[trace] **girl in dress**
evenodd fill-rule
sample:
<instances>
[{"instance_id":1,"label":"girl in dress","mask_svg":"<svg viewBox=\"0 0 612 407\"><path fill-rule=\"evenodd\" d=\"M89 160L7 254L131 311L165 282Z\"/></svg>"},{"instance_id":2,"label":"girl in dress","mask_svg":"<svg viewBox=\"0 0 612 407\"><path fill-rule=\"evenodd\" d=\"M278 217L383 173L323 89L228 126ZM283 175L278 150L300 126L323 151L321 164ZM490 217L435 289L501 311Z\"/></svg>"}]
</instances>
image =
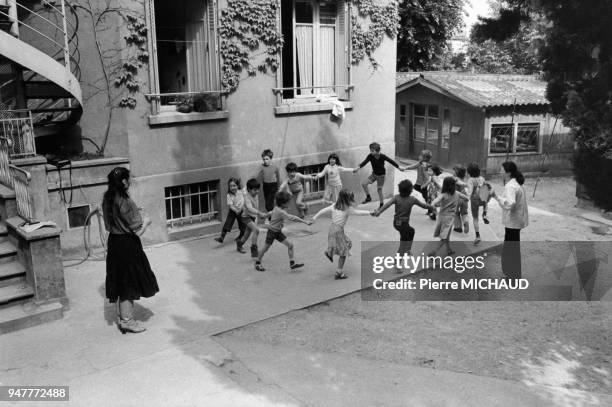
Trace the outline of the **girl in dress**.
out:
<instances>
[{"instance_id":1,"label":"girl in dress","mask_svg":"<svg viewBox=\"0 0 612 407\"><path fill-rule=\"evenodd\" d=\"M434 256L441 247L446 246L448 255L455 254L450 245L450 236L453 226L455 215L461 199L468 200L468 196L462 193L456 191L456 181L452 176L444 178L440 194L430 205L440 207L437 221L434 232L434 237L440 237L440 245L428 255Z\"/></svg>"},{"instance_id":2,"label":"girl in dress","mask_svg":"<svg viewBox=\"0 0 612 407\"><path fill-rule=\"evenodd\" d=\"M429 178L420 188L427 190L427 203L433 206L432 202L437 198L440 192L442 185L442 171L438 164L434 163L429 166L427 173ZM436 212L435 211L431 212L427 212L431 220L436 220Z\"/></svg>"},{"instance_id":3,"label":"girl in dress","mask_svg":"<svg viewBox=\"0 0 612 407\"><path fill-rule=\"evenodd\" d=\"M314 221L323 214L331 213L331 223L328 235L328 248L324 253L325 257L333 263L333 256L338 255L339 257L337 270L335 274L335 279L344 279L348 277L343 271L344 264L352 246L352 242L344 231L344 226L346 225L349 215L374 215L374 212L370 212L365 210L359 210L354 208L355 204L354 194L346 189L341 189L338 194L338 198L335 204L322 209L311 219Z\"/></svg>"},{"instance_id":4,"label":"girl in dress","mask_svg":"<svg viewBox=\"0 0 612 407\"><path fill-rule=\"evenodd\" d=\"M117 167L108 174L108 189L104 194L102 207L105 226L109 234L107 247L106 270L106 296L111 303L119 302L119 313L118 326L123 335L127 332L138 333L146 330L133 319L134 301L144 297L151 297L159 291L157 281L144 252L139 236L143 234L152 221L148 218L142 219L140 210L127 194L130 184L130 173L128 169L121 167Z\"/></svg>"},{"instance_id":5,"label":"girl in dress","mask_svg":"<svg viewBox=\"0 0 612 407\"><path fill-rule=\"evenodd\" d=\"M336 203L339 197L339 193L342 189L342 183L340 175L341 172L351 172L355 170L352 168L346 168L341 166L340 160L337 154L333 153L328 158L328 163L320 173L311 175L313 179L319 179L326 175L327 175L328 179L327 185L323 197L323 201L329 203Z\"/></svg>"},{"instance_id":6,"label":"girl in dress","mask_svg":"<svg viewBox=\"0 0 612 407\"><path fill-rule=\"evenodd\" d=\"M241 187L240 179L232 177L228 181L227 205L229 210L220 236L214 239L219 243L223 243L225 237L231 230L235 221L237 220L240 233L238 237L234 240L237 241L241 239L245 232L246 226L242 220L241 216L244 204L244 194L240 191Z\"/></svg>"}]
</instances>

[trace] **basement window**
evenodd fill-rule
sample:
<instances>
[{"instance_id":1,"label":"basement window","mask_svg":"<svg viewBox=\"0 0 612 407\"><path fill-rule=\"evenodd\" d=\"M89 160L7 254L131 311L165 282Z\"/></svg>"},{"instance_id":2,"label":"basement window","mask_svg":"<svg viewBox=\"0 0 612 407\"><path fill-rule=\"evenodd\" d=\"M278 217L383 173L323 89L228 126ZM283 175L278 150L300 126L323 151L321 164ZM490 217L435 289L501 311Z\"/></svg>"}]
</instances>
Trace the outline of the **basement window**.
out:
<instances>
[{"instance_id":1,"label":"basement window","mask_svg":"<svg viewBox=\"0 0 612 407\"><path fill-rule=\"evenodd\" d=\"M91 209L89 205L83 205L79 206L75 206L67 208L67 212L68 226L69 229L81 227L85 227L86 220L90 213Z\"/></svg>"}]
</instances>

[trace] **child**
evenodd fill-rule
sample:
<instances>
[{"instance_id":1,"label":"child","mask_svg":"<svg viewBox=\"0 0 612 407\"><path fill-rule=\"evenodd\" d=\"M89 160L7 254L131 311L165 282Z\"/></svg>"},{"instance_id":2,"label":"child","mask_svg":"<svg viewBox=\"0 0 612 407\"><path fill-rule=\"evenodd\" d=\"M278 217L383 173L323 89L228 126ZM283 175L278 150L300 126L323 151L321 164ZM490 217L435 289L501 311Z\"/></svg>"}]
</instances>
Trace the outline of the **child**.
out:
<instances>
[{"instance_id":1,"label":"child","mask_svg":"<svg viewBox=\"0 0 612 407\"><path fill-rule=\"evenodd\" d=\"M328 235L328 248L324 253L325 257L333 263L333 255L339 255L338 268L335 274L335 279L344 279L348 277L343 271L344 264L352 246L352 242L344 232L344 228L350 214L359 215L372 215L375 213L364 210L359 210L354 208L355 204L354 194L346 189L342 189L339 193L337 202L335 204L322 209L313 217L313 222L322 215L327 213L331 213L331 223Z\"/></svg>"},{"instance_id":2,"label":"child","mask_svg":"<svg viewBox=\"0 0 612 407\"><path fill-rule=\"evenodd\" d=\"M442 172L440 167L436 163L432 163L427 170L428 178L426 182L420 187L426 190L427 200L426 202L431 205L434 200L438 197L440 190L442 186ZM431 220L436 220L436 210L427 213Z\"/></svg>"},{"instance_id":3,"label":"child","mask_svg":"<svg viewBox=\"0 0 612 407\"><path fill-rule=\"evenodd\" d=\"M474 245L478 245L481 241L479 230L479 224L478 220L479 214L479 207L483 206L483 211L482 215L484 224L488 224L489 222L487 218L487 206L489 197L486 196L490 190L490 186L486 183L484 178L480 175L480 171L478 163L474 162L467 166L467 172L469 176L467 188L467 194L470 198L470 207L472 215L476 237L474 241ZM480 199L482 194L485 199Z\"/></svg>"},{"instance_id":4,"label":"child","mask_svg":"<svg viewBox=\"0 0 612 407\"><path fill-rule=\"evenodd\" d=\"M430 164L432 154L430 150L422 150L419 154L417 163L413 165L405 167L405 170L416 169L417 171L417 177L414 185L414 189L421 194L425 202L429 202L427 194L427 189L422 187L422 186L426 184L429 178L428 171ZM433 211L432 212L428 211L427 215L430 216L435 215Z\"/></svg>"},{"instance_id":5,"label":"child","mask_svg":"<svg viewBox=\"0 0 612 407\"><path fill-rule=\"evenodd\" d=\"M279 190L287 192L296 197L296 206L298 210L298 215L300 218L304 218L308 207L303 203L303 191L302 180L309 179L309 178L298 172L298 167L294 162L290 162L285 167L288 177L280 186Z\"/></svg>"},{"instance_id":6,"label":"child","mask_svg":"<svg viewBox=\"0 0 612 407\"><path fill-rule=\"evenodd\" d=\"M461 200L458 206L456 215L455 216L454 227L454 231L461 233L469 233L468 208L468 201ZM466 168L462 165L456 165L454 168L454 178L456 182L456 190L461 193L466 194L466 189L467 185L466 178Z\"/></svg>"},{"instance_id":7,"label":"child","mask_svg":"<svg viewBox=\"0 0 612 407\"><path fill-rule=\"evenodd\" d=\"M244 204L244 194L240 191L241 186L240 179L232 177L228 181L227 205L229 209L225 223L222 229L221 235L214 240L220 243L223 243L226 234L231 231L235 220L237 220L240 233L238 237L234 240L239 241L244 234L246 227L241 216Z\"/></svg>"},{"instance_id":8,"label":"child","mask_svg":"<svg viewBox=\"0 0 612 407\"><path fill-rule=\"evenodd\" d=\"M306 221L298 217L291 215L285 211L291 198L290 194L281 190L276 196L276 205L272 211L269 225L269 229L266 236L264 247L260 252L255 263L255 270L265 272L265 268L262 266L261 261L264 255L276 239L288 248L288 254L290 262L290 269L292 270L303 267L304 263L295 263L294 258L293 243L287 240L287 238L282 232L285 220L291 220L311 225L313 221Z\"/></svg>"},{"instance_id":9,"label":"child","mask_svg":"<svg viewBox=\"0 0 612 407\"><path fill-rule=\"evenodd\" d=\"M342 167L338 155L332 152L328 158L328 163L320 173L311 175L313 179L319 179L326 175L328 178L327 186L324 194L323 201L329 203L335 203L339 197L339 193L342 189L342 182L340 176L340 172L345 172L354 171L354 169Z\"/></svg>"},{"instance_id":10,"label":"child","mask_svg":"<svg viewBox=\"0 0 612 407\"><path fill-rule=\"evenodd\" d=\"M389 162L392 165L402 171L404 171L394 160L385 155L380 153L381 148L380 144L374 142L369 145L370 153L362 163L353 171L356 173L370 161L372 168L372 173L364 183L362 183L362 188L366 194L366 198L362 203L364 204L372 201L368 188L369 184L376 182L377 184L377 190L379 198L379 207L382 207L384 203L383 194L382 190L384 185L386 172L385 167L385 161Z\"/></svg>"},{"instance_id":11,"label":"child","mask_svg":"<svg viewBox=\"0 0 612 407\"><path fill-rule=\"evenodd\" d=\"M280 181L280 175L278 167L272 163L273 153L270 149L267 149L262 152L262 164L258 173L255 178L263 184L263 191L266 211L271 211L274 207L274 201L275 195L278 191L278 185Z\"/></svg>"},{"instance_id":12,"label":"child","mask_svg":"<svg viewBox=\"0 0 612 407\"><path fill-rule=\"evenodd\" d=\"M257 242L259 230L255 221L256 217L267 218L269 214L268 213L259 211L258 206L259 205L258 198L260 183L255 179L249 179L246 186L246 190L244 193L244 205L242 213L242 220L246 227L246 229L241 239L237 240L237 251L241 253L245 253L243 246L252 233L251 257L255 258L258 257L258 251Z\"/></svg>"},{"instance_id":13,"label":"child","mask_svg":"<svg viewBox=\"0 0 612 407\"><path fill-rule=\"evenodd\" d=\"M432 252L428 255L434 256L441 247L445 245L447 248L447 254L451 256L454 252L450 246L450 234L452 230L455 215L460 199L466 200L470 199L466 195L456 191L456 180L452 177L446 177L443 182L440 195L432 202L432 206L439 206L440 208L434 233L434 237L439 237L441 241L439 246Z\"/></svg>"},{"instance_id":14,"label":"child","mask_svg":"<svg viewBox=\"0 0 612 407\"><path fill-rule=\"evenodd\" d=\"M411 248L415 232L414 228L410 226L410 218L412 207L415 205L425 209L433 209L430 205L423 203L411 195L413 188L411 181L407 180L402 180L398 185L399 195L395 195L392 199L388 200L381 208L374 212L374 216L378 217L393 204L395 205L395 213L393 223L394 228L400 233L400 244L398 253L411 255Z\"/></svg>"}]
</instances>

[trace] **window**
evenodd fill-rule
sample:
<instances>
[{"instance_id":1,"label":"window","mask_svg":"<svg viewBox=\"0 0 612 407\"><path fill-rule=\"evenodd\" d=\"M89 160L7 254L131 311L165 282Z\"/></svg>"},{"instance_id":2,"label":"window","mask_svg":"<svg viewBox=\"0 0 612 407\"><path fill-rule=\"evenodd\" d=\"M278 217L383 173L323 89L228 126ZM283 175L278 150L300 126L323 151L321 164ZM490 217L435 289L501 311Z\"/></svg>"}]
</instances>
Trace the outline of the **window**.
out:
<instances>
[{"instance_id":1,"label":"window","mask_svg":"<svg viewBox=\"0 0 612 407\"><path fill-rule=\"evenodd\" d=\"M281 0L281 18L282 32L285 39L282 54L282 99L312 98L317 95L336 96L340 99L349 100L349 91L348 93L350 61L348 6L347 1L299 0Z\"/></svg>"},{"instance_id":2,"label":"window","mask_svg":"<svg viewBox=\"0 0 612 407\"><path fill-rule=\"evenodd\" d=\"M151 65L154 89L151 96L154 102L154 114L167 111L178 111L183 113L216 111L221 109L221 102L216 33L216 17L215 0L148 0L151 42L152 46Z\"/></svg>"},{"instance_id":3,"label":"window","mask_svg":"<svg viewBox=\"0 0 612 407\"><path fill-rule=\"evenodd\" d=\"M325 189L326 183L326 177L324 177L319 179L307 180L304 181L304 198L308 200L318 199L322 197ZM299 172L306 176L320 173L324 168L326 164L325 163L319 164L300 167L298 168L298 172Z\"/></svg>"},{"instance_id":4,"label":"window","mask_svg":"<svg viewBox=\"0 0 612 407\"><path fill-rule=\"evenodd\" d=\"M169 227L183 226L187 224L198 223L219 219L219 210L218 193L219 181L218 181L205 182L169 187L165 187L165 201L167 225Z\"/></svg>"},{"instance_id":5,"label":"window","mask_svg":"<svg viewBox=\"0 0 612 407\"><path fill-rule=\"evenodd\" d=\"M449 149L450 147L451 122L451 116L450 109L444 109L444 115L442 125L442 149Z\"/></svg>"},{"instance_id":6,"label":"window","mask_svg":"<svg viewBox=\"0 0 612 407\"><path fill-rule=\"evenodd\" d=\"M519 124L517 129L516 148L516 153L525 152L539 152L539 124Z\"/></svg>"},{"instance_id":7,"label":"window","mask_svg":"<svg viewBox=\"0 0 612 407\"><path fill-rule=\"evenodd\" d=\"M69 229L85 226L86 220L90 213L90 205L83 205L79 206L71 207L67 208L68 226Z\"/></svg>"},{"instance_id":8,"label":"window","mask_svg":"<svg viewBox=\"0 0 612 407\"><path fill-rule=\"evenodd\" d=\"M405 121L406 115L406 105L400 105L400 119L402 122Z\"/></svg>"},{"instance_id":9,"label":"window","mask_svg":"<svg viewBox=\"0 0 612 407\"><path fill-rule=\"evenodd\" d=\"M538 123L526 124L495 124L491 125L490 142L490 154L521 153L539 153L539 130L540 126Z\"/></svg>"},{"instance_id":10,"label":"window","mask_svg":"<svg viewBox=\"0 0 612 407\"><path fill-rule=\"evenodd\" d=\"M413 136L415 141L420 142L424 142L430 145L433 149L437 149L439 134L439 113L438 106L432 105L413 105Z\"/></svg>"}]
</instances>

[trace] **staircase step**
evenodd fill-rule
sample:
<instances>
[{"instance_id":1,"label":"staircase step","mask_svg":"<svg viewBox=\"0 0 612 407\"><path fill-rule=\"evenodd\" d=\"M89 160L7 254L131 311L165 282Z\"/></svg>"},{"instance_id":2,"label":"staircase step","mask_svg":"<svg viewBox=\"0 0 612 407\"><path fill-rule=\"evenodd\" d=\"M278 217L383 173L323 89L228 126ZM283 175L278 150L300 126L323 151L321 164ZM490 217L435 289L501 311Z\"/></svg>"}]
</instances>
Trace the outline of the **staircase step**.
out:
<instances>
[{"instance_id":1,"label":"staircase step","mask_svg":"<svg viewBox=\"0 0 612 407\"><path fill-rule=\"evenodd\" d=\"M71 94L58 85L52 82L46 81L29 81L25 83L25 94L26 98L31 99L59 99L72 98Z\"/></svg>"},{"instance_id":2,"label":"staircase step","mask_svg":"<svg viewBox=\"0 0 612 407\"><path fill-rule=\"evenodd\" d=\"M4 221L0 221L0 237L4 237L8 236L8 230L5 222Z\"/></svg>"},{"instance_id":3,"label":"staircase step","mask_svg":"<svg viewBox=\"0 0 612 407\"><path fill-rule=\"evenodd\" d=\"M32 287L24 283L14 284L4 287L0 287L0 305L4 305L21 300L33 297L34 291Z\"/></svg>"},{"instance_id":4,"label":"staircase step","mask_svg":"<svg viewBox=\"0 0 612 407\"><path fill-rule=\"evenodd\" d=\"M3 334L30 327L63 318L63 309L61 304L57 302L41 305L37 305L31 302L25 302L27 303L14 305L9 307L0 309L0 334Z\"/></svg>"},{"instance_id":5,"label":"staircase step","mask_svg":"<svg viewBox=\"0 0 612 407\"><path fill-rule=\"evenodd\" d=\"M26 272L22 265L15 261L10 263L0 264L0 283L17 278L25 277ZM3 285L9 285L8 283Z\"/></svg>"},{"instance_id":6,"label":"staircase step","mask_svg":"<svg viewBox=\"0 0 612 407\"><path fill-rule=\"evenodd\" d=\"M0 242L0 264L5 264L14 261L17 253L17 249L12 243L8 241Z\"/></svg>"}]
</instances>

